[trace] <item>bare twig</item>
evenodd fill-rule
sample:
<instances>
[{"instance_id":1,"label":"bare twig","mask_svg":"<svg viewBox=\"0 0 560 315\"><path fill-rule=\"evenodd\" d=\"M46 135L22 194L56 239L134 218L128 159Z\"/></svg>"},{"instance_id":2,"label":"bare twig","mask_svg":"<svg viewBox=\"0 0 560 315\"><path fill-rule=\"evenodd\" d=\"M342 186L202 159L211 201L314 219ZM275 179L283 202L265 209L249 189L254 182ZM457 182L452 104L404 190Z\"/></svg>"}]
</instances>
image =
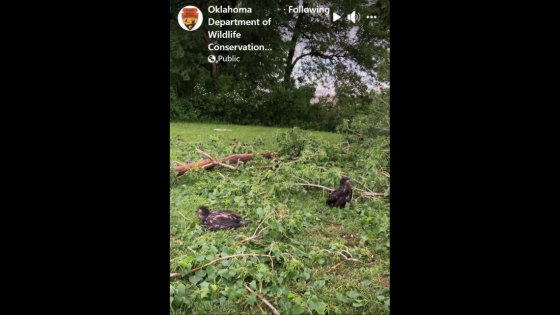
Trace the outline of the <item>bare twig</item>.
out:
<instances>
[{"instance_id":1,"label":"bare twig","mask_svg":"<svg viewBox=\"0 0 560 315\"><path fill-rule=\"evenodd\" d=\"M273 258L276 256L272 256L264 254L237 254L235 255L225 256L214 260L197 268L193 269L185 274L189 274L206 267L219 261L231 258L238 257L247 256L251 256L256 257L263 256L271 258ZM179 273L172 273L171 272L170 277L176 277L180 275Z\"/></svg>"},{"instance_id":2,"label":"bare twig","mask_svg":"<svg viewBox=\"0 0 560 315\"><path fill-rule=\"evenodd\" d=\"M219 172L217 173L222 177L224 181L226 181L226 177L222 174Z\"/></svg>"},{"instance_id":3,"label":"bare twig","mask_svg":"<svg viewBox=\"0 0 560 315\"><path fill-rule=\"evenodd\" d=\"M271 254L274 243L271 243L271 245L268 255L270 255ZM271 258L271 268L272 272L274 272L273 265L273 261ZM261 285L262 287L262 283L261 281Z\"/></svg>"},{"instance_id":4,"label":"bare twig","mask_svg":"<svg viewBox=\"0 0 560 315\"><path fill-rule=\"evenodd\" d=\"M260 232L259 234L255 235L252 236L236 243L231 246L234 247L235 247L245 242L253 240L261 236Z\"/></svg>"},{"instance_id":5,"label":"bare twig","mask_svg":"<svg viewBox=\"0 0 560 315\"><path fill-rule=\"evenodd\" d=\"M361 191L362 193L361 195L364 197L375 197L384 196L384 193L369 192L360 189L354 188L353 188L354 190Z\"/></svg>"},{"instance_id":6,"label":"bare twig","mask_svg":"<svg viewBox=\"0 0 560 315\"><path fill-rule=\"evenodd\" d=\"M199 154L200 154L213 161L216 161L216 159L212 157L208 154L203 151L202 151L197 148L196 149Z\"/></svg>"},{"instance_id":7,"label":"bare twig","mask_svg":"<svg viewBox=\"0 0 560 315\"><path fill-rule=\"evenodd\" d=\"M326 271L327 274L339 266L348 261L352 261L359 262L366 265L370 265L374 262L364 262L360 260L353 258L352 254L348 251L348 248L345 250L338 251L335 253L341 256L345 258L344 259ZM323 249L323 250L332 254L332 251ZM344 252L349 256L347 256L342 252ZM373 256L372 259L373 261Z\"/></svg>"},{"instance_id":8,"label":"bare twig","mask_svg":"<svg viewBox=\"0 0 560 315\"><path fill-rule=\"evenodd\" d=\"M362 197L370 198L384 196L384 193L378 193L370 191L365 191L361 189L356 188L352 188L353 190L360 191ZM325 186L309 183L307 180L294 176L295 177L302 180L306 182L307 183L295 183L302 186L315 187L321 188L331 192L335 190L336 189L325 187ZM366 189L368 188L364 186Z\"/></svg>"},{"instance_id":9,"label":"bare twig","mask_svg":"<svg viewBox=\"0 0 560 315\"><path fill-rule=\"evenodd\" d=\"M342 261L338 263L332 267L328 270L326 272L327 274L337 267L341 265L348 260L342 260Z\"/></svg>"},{"instance_id":10,"label":"bare twig","mask_svg":"<svg viewBox=\"0 0 560 315\"><path fill-rule=\"evenodd\" d=\"M254 294L266 305L270 308L273 313L273 314L277 315L281 315L272 305L272 304L265 299L259 294L250 289L246 284L243 284L246 289L250 292Z\"/></svg>"},{"instance_id":11,"label":"bare twig","mask_svg":"<svg viewBox=\"0 0 560 315\"><path fill-rule=\"evenodd\" d=\"M293 177L297 178L305 182L306 183L297 183L298 185L314 187L318 187L329 191L333 191L334 189L319 185L310 183L310 182L304 179L297 176L293 175Z\"/></svg>"},{"instance_id":12,"label":"bare twig","mask_svg":"<svg viewBox=\"0 0 560 315\"><path fill-rule=\"evenodd\" d=\"M333 191L334 189L319 185L306 183L296 183L299 185L303 186L318 187L329 191Z\"/></svg>"},{"instance_id":13,"label":"bare twig","mask_svg":"<svg viewBox=\"0 0 560 315\"><path fill-rule=\"evenodd\" d=\"M220 162L215 158L214 158L207 153L197 148L194 149L196 149L198 153L211 160L212 162L201 167L205 170L213 167L217 165L233 170L235 170L238 168ZM240 160L238 160L237 165L241 164L240 163Z\"/></svg>"},{"instance_id":14,"label":"bare twig","mask_svg":"<svg viewBox=\"0 0 560 315\"><path fill-rule=\"evenodd\" d=\"M287 163L284 163L284 165L292 164L297 162L301 160L295 160Z\"/></svg>"},{"instance_id":15,"label":"bare twig","mask_svg":"<svg viewBox=\"0 0 560 315\"><path fill-rule=\"evenodd\" d=\"M268 166L255 167L258 169L267 169L275 167L277 165L266 165Z\"/></svg>"},{"instance_id":16,"label":"bare twig","mask_svg":"<svg viewBox=\"0 0 560 315\"><path fill-rule=\"evenodd\" d=\"M268 219L272 213L272 211L270 211L267 215L261 222L255 231L253 235L253 237L256 235L259 229L266 219Z\"/></svg>"}]
</instances>

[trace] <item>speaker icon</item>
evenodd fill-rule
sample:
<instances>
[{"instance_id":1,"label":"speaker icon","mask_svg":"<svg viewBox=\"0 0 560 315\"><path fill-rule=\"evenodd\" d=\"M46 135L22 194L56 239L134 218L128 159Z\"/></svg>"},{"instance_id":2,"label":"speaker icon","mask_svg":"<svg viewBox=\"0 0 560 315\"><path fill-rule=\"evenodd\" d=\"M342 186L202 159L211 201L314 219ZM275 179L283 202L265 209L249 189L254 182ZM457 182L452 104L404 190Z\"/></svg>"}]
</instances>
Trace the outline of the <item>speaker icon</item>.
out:
<instances>
[{"instance_id":1,"label":"speaker icon","mask_svg":"<svg viewBox=\"0 0 560 315\"><path fill-rule=\"evenodd\" d=\"M347 15L347 19L353 22L354 23L356 23L356 21L359 21L361 16L360 15L358 12L357 15L355 11L354 10L351 14Z\"/></svg>"}]
</instances>

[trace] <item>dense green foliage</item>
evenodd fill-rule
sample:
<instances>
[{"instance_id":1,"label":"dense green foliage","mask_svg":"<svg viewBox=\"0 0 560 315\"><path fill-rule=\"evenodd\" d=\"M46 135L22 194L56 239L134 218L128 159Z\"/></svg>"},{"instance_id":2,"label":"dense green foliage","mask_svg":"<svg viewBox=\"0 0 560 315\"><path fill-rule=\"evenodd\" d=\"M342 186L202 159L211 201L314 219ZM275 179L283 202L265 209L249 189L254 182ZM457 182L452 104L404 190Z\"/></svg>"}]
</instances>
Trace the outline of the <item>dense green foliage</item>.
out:
<instances>
[{"instance_id":1,"label":"dense green foliage","mask_svg":"<svg viewBox=\"0 0 560 315\"><path fill-rule=\"evenodd\" d=\"M209 171L194 169L177 179L174 171L170 172L171 232L175 239L170 240L170 271L180 273L180 277L170 278L170 314L207 314L211 313L252 314L271 311L242 285L246 284L273 304L281 314L389 314L390 301L389 276L390 233L389 174L389 138L358 124L349 127L365 136L359 137L341 127L342 138L338 141L329 141L297 128L279 130L271 134L254 134L251 139L240 137L233 143L231 134L225 132L207 136L204 141L193 140L188 136L199 128L192 125L177 138L177 125L171 135L171 155L176 157L179 152L182 158L179 162L195 161L201 158L194 148L198 148L214 156L224 156L236 153L254 153L254 159L234 171L218 167ZM250 226L235 230L210 232L202 228L194 210L201 205L206 205L213 209L231 209L251 222ZM355 198L344 210L328 208L325 204L327 191L317 187L303 187L300 183L311 183L328 187L336 187L342 174L349 176L355 189ZM277 169L259 169L258 166L270 165L271 161L260 157L257 153L270 151L272 146L279 153L280 165ZM222 260L192 273L190 271L220 257L243 253L269 254L276 257L241 257ZM346 249L355 258L367 263L347 262L327 273L342 258L335 253ZM363 198L357 189L374 191L384 194L377 198ZM254 234L260 224L262 231L260 238L238 244ZM297 163L285 160L287 154L298 158ZM242 126L231 126L243 135Z\"/></svg>"},{"instance_id":2,"label":"dense green foliage","mask_svg":"<svg viewBox=\"0 0 560 315\"><path fill-rule=\"evenodd\" d=\"M329 131L334 131L343 119L352 119L368 107L375 95L371 90L371 86L389 82L389 0L365 1L361 0L303 1L305 7L328 6L332 12L349 13L355 10L363 16L361 22L355 24L345 19L334 22L322 15L288 13L287 6L297 6L299 1L275 0L243 0L243 8L252 8L252 14L234 13L208 13L208 6L237 6L241 1L236 0L186 1L170 0L170 77L171 91L170 120L175 121L208 121L247 125L280 126ZM186 4L196 6L203 11L205 19L227 20L272 19L272 26L217 26L204 24L199 30L187 32L180 28L177 22L177 11ZM234 55L240 58L239 62L219 62L215 68L207 61L209 41L227 45L238 45L247 44L262 45L272 50L264 51L220 51L215 53L222 56ZM316 89L321 86L333 86L337 97L333 99L313 101ZM219 30L223 31L234 30L241 34L241 38L209 39L202 35ZM366 19L365 15L376 15L377 19Z\"/></svg>"}]
</instances>

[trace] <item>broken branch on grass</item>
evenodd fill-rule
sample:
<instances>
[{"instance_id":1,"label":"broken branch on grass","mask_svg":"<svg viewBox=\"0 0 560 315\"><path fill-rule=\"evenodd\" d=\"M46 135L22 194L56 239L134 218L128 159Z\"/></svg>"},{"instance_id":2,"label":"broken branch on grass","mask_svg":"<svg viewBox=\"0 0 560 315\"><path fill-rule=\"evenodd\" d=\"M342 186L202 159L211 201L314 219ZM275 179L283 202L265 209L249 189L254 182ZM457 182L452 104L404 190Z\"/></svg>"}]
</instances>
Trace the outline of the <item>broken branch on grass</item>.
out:
<instances>
[{"instance_id":1,"label":"broken branch on grass","mask_svg":"<svg viewBox=\"0 0 560 315\"><path fill-rule=\"evenodd\" d=\"M250 256L257 257L262 256L272 258L276 257L274 256L263 254L237 254L235 255L231 255L222 257L214 260L197 268L191 270L184 275L186 275L194 272L204 268L219 261L231 258L246 256ZM171 272L170 277L176 277L181 275L178 273L172 273Z\"/></svg>"},{"instance_id":2,"label":"broken branch on grass","mask_svg":"<svg viewBox=\"0 0 560 315\"><path fill-rule=\"evenodd\" d=\"M271 243L270 251L269 252L269 256L272 252L272 250L274 243L275 242ZM274 272L273 261L271 258L271 268L272 272ZM261 290L262 288L262 280L261 282ZM261 292L260 289L259 292Z\"/></svg>"},{"instance_id":3,"label":"broken branch on grass","mask_svg":"<svg viewBox=\"0 0 560 315\"><path fill-rule=\"evenodd\" d=\"M236 243L233 245L231 246L235 247L238 245L248 241L253 240L261 236L261 234L264 230L264 227L260 232L259 230L264 222L265 221L269 218L272 213L272 211L271 210L260 223L257 228L254 232L252 236L248 238Z\"/></svg>"},{"instance_id":4,"label":"broken branch on grass","mask_svg":"<svg viewBox=\"0 0 560 315\"><path fill-rule=\"evenodd\" d=\"M294 175L294 177L298 178L299 179L304 181L306 183L297 183L298 185L314 187L318 187L329 191L334 191L334 189L319 185L310 183L310 182L302 178L298 177Z\"/></svg>"},{"instance_id":5,"label":"broken branch on grass","mask_svg":"<svg viewBox=\"0 0 560 315\"><path fill-rule=\"evenodd\" d=\"M315 184L305 183L297 183L297 184L302 186L317 187L330 191L333 191L334 189L319 185Z\"/></svg>"},{"instance_id":6,"label":"broken branch on grass","mask_svg":"<svg viewBox=\"0 0 560 315\"><path fill-rule=\"evenodd\" d=\"M246 284L243 284L244 287L251 293L255 294L264 304L268 306L275 315L281 315L272 305L270 302L265 299L259 294L250 289Z\"/></svg>"},{"instance_id":7,"label":"broken branch on grass","mask_svg":"<svg viewBox=\"0 0 560 315\"><path fill-rule=\"evenodd\" d=\"M366 262L353 258L352 254L347 250L348 248L345 250L338 251L335 253L345 258L343 260L327 270L326 272L327 274L344 263L348 261L352 261L359 262L366 265L371 265L373 262L373 255L372 257L371 262ZM323 249L323 250L332 254L332 251ZM349 256L347 256L342 252L344 252Z\"/></svg>"},{"instance_id":8,"label":"broken branch on grass","mask_svg":"<svg viewBox=\"0 0 560 315\"><path fill-rule=\"evenodd\" d=\"M353 189L361 192L361 196L364 197L368 197L372 198L375 197L384 196L384 193L378 193L370 191L365 191L357 188L353 188Z\"/></svg>"},{"instance_id":9,"label":"broken branch on grass","mask_svg":"<svg viewBox=\"0 0 560 315\"><path fill-rule=\"evenodd\" d=\"M207 153L196 148L197 152L207 158L197 162L191 162L186 164L180 165L175 167L174 170L178 173L177 176L181 176L190 169L200 167L205 170L209 170L217 165L233 170L237 169L229 165L225 164L225 162L229 162L231 164L235 163L239 164L245 162L253 160L253 154L236 154L225 157L218 160Z\"/></svg>"},{"instance_id":10,"label":"broken branch on grass","mask_svg":"<svg viewBox=\"0 0 560 315\"><path fill-rule=\"evenodd\" d=\"M378 193L370 191L365 191L361 189L356 188L352 188L353 190L360 191L361 193L361 197L370 198L379 197L384 196L384 193ZM336 189L326 187L321 185L313 184L303 179L296 176L293 176L300 179L306 182L307 183L295 183L302 186L312 187L316 187L324 189L331 192L335 190Z\"/></svg>"},{"instance_id":11,"label":"broken branch on grass","mask_svg":"<svg viewBox=\"0 0 560 315\"><path fill-rule=\"evenodd\" d=\"M248 238L236 243L231 246L234 247L235 247L245 242L250 241L256 239L262 235L260 233L256 235L254 235Z\"/></svg>"},{"instance_id":12,"label":"broken branch on grass","mask_svg":"<svg viewBox=\"0 0 560 315\"><path fill-rule=\"evenodd\" d=\"M272 211L270 211L267 215L261 222L258 226L253 235L254 237L257 233L257 232L266 219L268 219L272 213Z\"/></svg>"}]
</instances>

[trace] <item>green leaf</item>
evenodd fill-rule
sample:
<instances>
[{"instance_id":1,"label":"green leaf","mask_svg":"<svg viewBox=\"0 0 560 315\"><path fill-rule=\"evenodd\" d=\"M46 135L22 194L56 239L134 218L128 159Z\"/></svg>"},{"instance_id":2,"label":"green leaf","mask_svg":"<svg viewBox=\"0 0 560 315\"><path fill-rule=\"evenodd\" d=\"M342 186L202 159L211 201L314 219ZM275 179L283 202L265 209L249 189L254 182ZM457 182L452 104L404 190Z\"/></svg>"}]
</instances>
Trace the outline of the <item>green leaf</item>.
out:
<instances>
[{"instance_id":1,"label":"green leaf","mask_svg":"<svg viewBox=\"0 0 560 315\"><path fill-rule=\"evenodd\" d=\"M289 296L290 292L288 287L286 286L282 286L278 288L278 293L282 296Z\"/></svg>"},{"instance_id":2,"label":"green leaf","mask_svg":"<svg viewBox=\"0 0 560 315\"><path fill-rule=\"evenodd\" d=\"M196 285L196 283L197 283L202 279L198 277L199 276L193 275L189 277L189 281L193 284Z\"/></svg>"},{"instance_id":3,"label":"green leaf","mask_svg":"<svg viewBox=\"0 0 560 315\"><path fill-rule=\"evenodd\" d=\"M293 270L292 271L288 271L286 276L287 276L288 279L293 279L297 277L298 276L298 272Z\"/></svg>"},{"instance_id":4,"label":"green leaf","mask_svg":"<svg viewBox=\"0 0 560 315\"><path fill-rule=\"evenodd\" d=\"M249 294L251 295L247 298L247 302L249 305L253 305L256 301L256 296L254 294Z\"/></svg>"},{"instance_id":5,"label":"green leaf","mask_svg":"<svg viewBox=\"0 0 560 315\"><path fill-rule=\"evenodd\" d=\"M204 255L198 255L196 258L197 261L204 261L206 258L206 256Z\"/></svg>"},{"instance_id":6,"label":"green leaf","mask_svg":"<svg viewBox=\"0 0 560 315\"><path fill-rule=\"evenodd\" d=\"M360 307L363 305L361 303L355 302L352 304L354 307Z\"/></svg>"},{"instance_id":7,"label":"green leaf","mask_svg":"<svg viewBox=\"0 0 560 315\"><path fill-rule=\"evenodd\" d=\"M256 290L257 290L256 282L254 279L249 285L251 289Z\"/></svg>"},{"instance_id":8,"label":"green leaf","mask_svg":"<svg viewBox=\"0 0 560 315\"><path fill-rule=\"evenodd\" d=\"M370 283L371 285L371 280L367 279L364 279L361 283L363 284L361 285L368 286Z\"/></svg>"},{"instance_id":9,"label":"green leaf","mask_svg":"<svg viewBox=\"0 0 560 315\"><path fill-rule=\"evenodd\" d=\"M291 291L288 295L288 299L289 297L290 299L294 297L294 295Z\"/></svg>"},{"instance_id":10,"label":"green leaf","mask_svg":"<svg viewBox=\"0 0 560 315\"><path fill-rule=\"evenodd\" d=\"M384 302L384 303L386 306L390 306L390 298L387 298Z\"/></svg>"},{"instance_id":11,"label":"green leaf","mask_svg":"<svg viewBox=\"0 0 560 315\"><path fill-rule=\"evenodd\" d=\"M316 307L316 311L317 313L322 315L325 314L326 304L327 303L321 302L317 308Z\"/></svg>"},{"instance_id":12,"label":"green leaf","mask_svg":"<svg viewBox=\"0 0 560 315\"><path fill-rule=\"evenodd\" d=\"M322 265L324 264L325 260L322 258L321 257L318 261L319 264Z\"/></svg>"},{"instance_id":13,"label":"green leaf","mask_svg":"<svg viewBox=\"0 0 560 315\"><path fill-rule=\"evenodd\" d=\"M222 297L221 296L219 300L220 304L221 304L225 303L227 299L227 298L223 296Z\"/></svg>"},{"instance_id":14,"label":"green leaf","mask_svg":"<svg viewBox=\"0 0 560 315\"><path fill-rule=\"evenodd\" d=\"M194 274L197 276L201 278L205 277L206 276L206 272L203 270L199 270Z\"/></svg>"},{"instance_id":15,"label":"green leaf","mask_svg":"<svg viewBox=\"0 0 560 315\"><path fill-rule=\"evenodd\" d=\"M170 285L170 295L173 295L175 291L173 286Z\"/></svg>"},{"instance_id":16,"label":"green leaf","mask_svg":"<svg viewBox=\"0 0 560 315\"><path fill-rule=\"evenodd\" d=\"M380 301L384 301L385 299L385 297L381 295L377 296L377 299Z\"/></svg>"},{"instance_id":17,"label":"green leaf","mask_svg":"<svg viewBox=\"0 0 560 315\"><path fill-rule=\"evenodd\" d=\"M292 309L292 313L296 315L303 314L305 312L305 308L298 304L296 304Z\"/></svg>"},{"instance_id":18,"label":"green leaf","mask_svg":"<svg viewBox=\"0 0 560 315\"><path fill-rule=\"evenodd\" d=\"M173 302L174 298L172 297L170 297L170 304Z\"/></svg>"},{"instance_id":19,"label":"green leaf","mask_svg":"<svg viewBox=\"0 0 560 315\"><path fill-rule=\"evenodd\" d=\"M201 289L208 288L209 284L209 282L208 284L205 280L204 282L200 283L200 287L203 288Z\"/></svg>"},{"instance_id":20,"label":"green leaf","mask_svg":"<svg viewBox=\"0 0 560 315\"><path fill-rule=\"evenodd\" d=\"M201 298L205 298L207 295L208 297L209 289L207 288L205 288L201 290L200 293Z\"/></svg>"},{"instance_id":21,"label":"green leaf","mask_svg":"<svg viewBox=\"0 0 560 315\"><path fill-rule=\"evenodd\" d=\"M316 310L319 306L319 302L317 297L316 296L312 296L308 301L308 307L313 310Z\"/></svg>"},{"instance_id":22,"label":"green leaf","mask_svg":"<svg viewBox=\"0 0 560 315\"><path fill-rule=\"evenodd\" d=\"M359 294L355 291L350 291L352 292L349 292L347 296L351 298L351 299L355 299L358 298Z\"/></svg>"},{"instance_id":23,"label":"green leaf","mask_svg":"<svg viewBox=\"0 0 560 315\"><path fill-rule=\"evenodd\" d=\"M179 284L177 287L178 294L182 296L185 294L185 286L183 284Z\"/></svg>"}]
</instances>

